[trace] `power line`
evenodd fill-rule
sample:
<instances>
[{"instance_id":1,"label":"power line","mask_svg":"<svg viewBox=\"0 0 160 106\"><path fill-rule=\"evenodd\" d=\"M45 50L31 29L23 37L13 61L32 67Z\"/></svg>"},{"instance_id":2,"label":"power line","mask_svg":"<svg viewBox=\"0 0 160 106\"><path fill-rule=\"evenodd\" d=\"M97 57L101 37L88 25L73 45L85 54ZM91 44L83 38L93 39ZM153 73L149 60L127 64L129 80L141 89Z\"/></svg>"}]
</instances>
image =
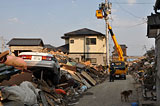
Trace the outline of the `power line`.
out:
<instances>
[{"instance_id":1,"label":"power line","mask_svg":"<svg viewBox=\"0 0 160 106\"><path fill-rule=\"evenodd\" d=\"M142 25L148 23L146 22L142 22L144 23L139 23L128 27L130 28Z\"/></svg>"},{"instance_id":2,"label":"power line","mask_svg":"<svg viewBox=\"0 0 160 106\"><path fill-rule=\"evenodd\" d=\"M140 17L135 15L129 11L125 9L121 6L118 4L119 7L125 12L134 17L140 19L138 18L142 18Z\"/></svg>"},{"instance_id":3,"label":"power line","mask_svg":"<svg viewBox=\"0 0 160 106\"><path fill-rule=\"evenodd\" d=\"M146 5L155 4L150 2L145 2L133 3L121 2L111 2L114 4L128 4L126 5L133 4L137 4L141 5L146 4Z\"/></svg>"},{"instance_id":4,"label":"power line","mask_svg":"<svg viewBox=\"0 0 160 106\"><path fill-rule=\"evenodd\" d=\"M117 1L117 0L114 1L116 1L115 4L116 2L118 5L124 12L125 12L134 17L140 19L144 20L144 18L140 17L129 11L122 7L121 4L118 4L119 3L120 3L122 2L117 2ZM113 2L111 2L113 3L115 2ZM129 3L128 2L128 4L129 4ZM134 4L134 3L133 2L133 4Z\"/></svg>"}]
</instances>

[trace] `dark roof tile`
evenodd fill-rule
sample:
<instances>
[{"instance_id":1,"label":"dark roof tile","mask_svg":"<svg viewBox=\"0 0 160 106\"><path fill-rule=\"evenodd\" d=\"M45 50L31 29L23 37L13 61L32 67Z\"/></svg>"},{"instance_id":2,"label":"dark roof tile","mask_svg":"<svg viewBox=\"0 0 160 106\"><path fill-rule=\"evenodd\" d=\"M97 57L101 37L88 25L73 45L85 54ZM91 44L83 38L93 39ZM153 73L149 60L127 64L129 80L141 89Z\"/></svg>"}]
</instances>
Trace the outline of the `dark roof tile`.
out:
<instances>
[{"instance_id":1,"label":"dark roof tile","mask_svg":"<svg viewBox=\"0 0 160 106\"><path fill-rule=\"evenodd\" d=\"M67 53L69 52L69 44L65 44L65 45L60 46L55 49L59 50L59 48L62 52Z\"/></svg>"},{"instance_id":2,"label":"dark roof tile","mask_svg":"<svg viewBox=\"0 0 160 106\"><path fill-rule=\"evenodd\" d=\"M42 44L43 47L44 45L44 44L42 40L43 39L37 38L14 38L10 40L7 44L7 45L12 46L38 46Z\"/></svg>"},{"instance_id":3,"label":"dark roof tile","mask_svg":"<svg viewBox=\"0 0 160 106\"><path fill-rule=\"evenodd\" d=\"M60 38L68 38L68 36L72 36L85 35L96 35L105 36L105 35L101 33L87 28L82 28L84 29L81 29L67 33L63 34L65 35Z\"/></svg>"}]
</instances>

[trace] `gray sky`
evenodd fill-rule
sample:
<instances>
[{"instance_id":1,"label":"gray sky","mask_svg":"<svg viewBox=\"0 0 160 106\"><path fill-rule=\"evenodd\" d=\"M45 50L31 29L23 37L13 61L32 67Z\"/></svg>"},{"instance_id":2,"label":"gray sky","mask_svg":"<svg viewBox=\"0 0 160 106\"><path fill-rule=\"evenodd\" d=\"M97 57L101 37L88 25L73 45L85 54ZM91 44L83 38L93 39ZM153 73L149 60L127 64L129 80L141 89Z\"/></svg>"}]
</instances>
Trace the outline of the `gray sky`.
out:
<instances>
[{"instance_id":1,"label":"gray sky","mask_svg":"<svg viewBox=\"0 0 160 106\"><path fill-rule=\"evenodd\" d=\"M42 38L45 44L51 44L54 46L59 46L64 44L64 40L60 38L65 33L69 32L83 28L88 28L105 34L105 25L104 20L98 20L95 16L95 12L101 2L104 2L104 0L0 0L0 36L4 36L6 44L10 39L15 37L24 38ZM128 55L144 55L146 48L147 50L154 46L154 39L149 39L146 37L147 31L147 26L146 22L147 16L153 12L153 6L156 0L109 0L112 4L112 13L110 16L110 22L119 44L126 44L128 48ZM112 49L113 43L110 37L110 43Z\"/></svg>"}]
</instances>

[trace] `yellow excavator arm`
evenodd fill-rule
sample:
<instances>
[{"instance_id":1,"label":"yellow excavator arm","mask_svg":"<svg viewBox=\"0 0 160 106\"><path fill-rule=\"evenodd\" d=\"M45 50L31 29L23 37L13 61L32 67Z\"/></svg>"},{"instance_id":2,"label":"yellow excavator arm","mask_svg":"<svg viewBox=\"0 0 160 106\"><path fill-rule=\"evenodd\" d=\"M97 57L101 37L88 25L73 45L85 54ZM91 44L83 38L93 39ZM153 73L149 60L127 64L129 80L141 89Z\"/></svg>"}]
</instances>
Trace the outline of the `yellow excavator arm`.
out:
<instances>
[{"instance_id":1,"label":"yellow excavator arm","mask_svg":"<svg viewBox=\"0 0 160 106\"><path fill-rule=\"evenodd\" d=\"M108 28L111 35L113 41L115 45L116 49L118 53L119 59L119 61L124 61L123 52L121 48L116 39L115 35L112 30L112 28L108 23Z\"/></svg>"}]
</instances>

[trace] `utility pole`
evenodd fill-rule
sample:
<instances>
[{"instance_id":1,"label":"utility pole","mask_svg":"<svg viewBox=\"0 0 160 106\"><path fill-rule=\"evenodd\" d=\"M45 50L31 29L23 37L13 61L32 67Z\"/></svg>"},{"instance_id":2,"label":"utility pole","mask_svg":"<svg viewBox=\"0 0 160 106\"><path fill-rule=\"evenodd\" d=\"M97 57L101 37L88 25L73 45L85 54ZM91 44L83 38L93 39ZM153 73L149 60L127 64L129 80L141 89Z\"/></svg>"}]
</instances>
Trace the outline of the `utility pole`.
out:
<instances>
[{"instance_id":1,"label":"utility pole","mask_svg":"<svg viewBox=\"0 0 160 106\"><path fill-rule=\"evenodd\" d=\"M96 10L96 15L98 19L104 19L105 20L106 28L106 65L109 66L109 59L110 61L109 56L109 41L108 26L108 22L109 18L108 15L111 14L111 3L108 2L108 0L105 0L105 3L101 3L99 6L99 10Z\"/></svg>"},{"instance_id":2,"label":"utility pole","mask_svg":"<svg viewBox=\"0 0 160 106\"><path fill-rule=\"evenodd\" d=\"M104 18L105 19L106 27L106 63L108 67L109 65L109 40L108 27L108 18L109 20L108 13L108 3L109 5L108 0L105 0L105 12L106 14Z\"/></svg>"}]
</instances>

